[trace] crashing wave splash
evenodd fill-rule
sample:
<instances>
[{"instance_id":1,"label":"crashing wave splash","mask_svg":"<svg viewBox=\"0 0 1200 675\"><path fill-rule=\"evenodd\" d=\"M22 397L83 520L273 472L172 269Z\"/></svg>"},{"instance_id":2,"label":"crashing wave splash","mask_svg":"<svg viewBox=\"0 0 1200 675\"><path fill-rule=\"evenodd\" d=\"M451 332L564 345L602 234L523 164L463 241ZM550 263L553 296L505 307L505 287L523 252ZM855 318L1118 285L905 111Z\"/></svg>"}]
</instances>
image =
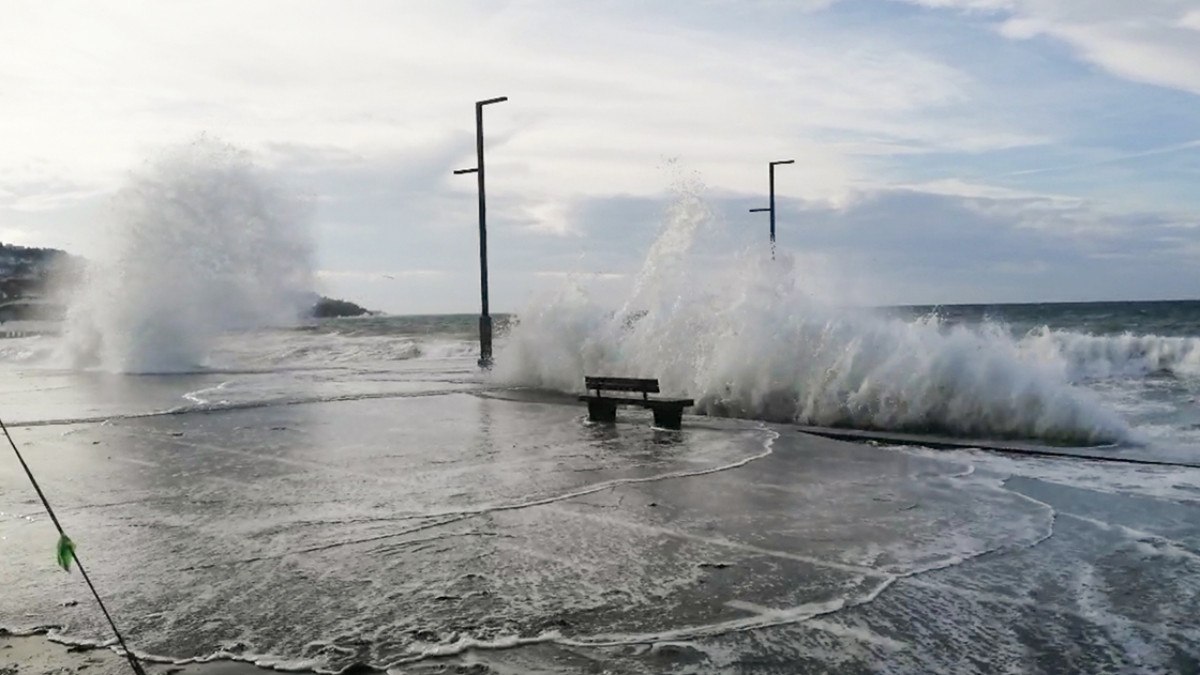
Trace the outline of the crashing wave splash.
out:
<instances>
[{"instance_id":1,"label":"crashing wave splash","mask_svg":"<svg viewBox=\"0 0 1200 675\"><path fill-rule=\"evenodd\" d=\"M1102 379L1123 378L1136 378L1165 375L1181 377L1200 377L1200 339L1188 337L1168 337L1153 335L1133 335L1095 336L1070 331L1054 330L1044 327L1030 333L1021 340L1020 345L1028 358L1057 364L1065 377L1074 382Z\"/></svg>"},{"instance_id":2,"label":"crashing wave splash","mask_svg":"<svg viewBox=\"0 0 1200 675\"><path fill-rule=\"evenodd\" d=\"M1028 438L1068 444L1131 441L1130 426L1075 382L1091 373L1114 372L1135 367L1119 355L1139 355L1148 368L1158 368L1161 349L1103 347L1108 339L1070 340L1066 334L1049 332L1016 341L1002 325L951 326L934 315L911 321L884 317L868 310L840 308L809 295L792 256L781 252L777 260L745 254L729 262L695 251L696 235L712 227L714 218L695 191L684 190L668 215L663 234L651 250L623 306L601 305L574 283L526 308L498 355L498 377L509 383L573 391L581 389L584 374L657 377L667 393L695 397L698 410L709 414L818 425L994 438ZM1192 346L1177 345L1171 349L1199 358ZM1110 359L1100 368L1093 352Z\"/></svg>"},{"instance_id":3,"label":"crashing wave splash","mask_svg":"<svg viewBox=\"0 0 1200 675\"><path fill-rule=\"evenodd\" d=\"M110 250L99 252L86 283L73 300L64 334L65 357L73 367L96 367L119 372L180 372L202 366L219 336L226 331L274 325L293 325L312 302L312 249L307 208L252 163L243 151L203 136L192 143L172 149L139 174L135 174L114 199L114 225L105 240Z\"/></svg>"}]
</instances>

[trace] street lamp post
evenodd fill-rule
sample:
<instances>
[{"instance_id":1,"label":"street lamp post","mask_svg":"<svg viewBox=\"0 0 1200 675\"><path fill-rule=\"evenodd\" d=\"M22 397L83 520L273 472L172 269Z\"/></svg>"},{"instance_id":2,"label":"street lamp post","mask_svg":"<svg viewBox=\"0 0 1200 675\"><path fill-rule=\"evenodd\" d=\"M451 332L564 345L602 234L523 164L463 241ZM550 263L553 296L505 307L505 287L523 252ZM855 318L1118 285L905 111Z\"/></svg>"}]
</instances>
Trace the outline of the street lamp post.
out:
<instances>
[{"instance_id":1,"label":"street lamp post","mask_svg":"<svg viewBox=\"0 0 1200 675\"><path fill-rule=\"evenodd\" d=\"M452 173L457 174L477 173L478 197L479 231L481 286L481 313L479 325L481 352L478 364L481 368L488 369L492 366L492 323L489 310L487 249L484 144L483 121L483 106L506 101L508 97L499 97L475 102L476 134L477 166L473 168L456 170Z\"/></svg>"},{"instance_id":2,"label":"street lamp post","mask_svg":"<svg viewBox=\"0 0 1200 675\"><path fill-rule=\"evenodd\" d=\"M781 160L769 162L769 176L770 204L769 208L756 208L748 210L751 212L770 212L770 242L772 258L774 258L775 251L776 231L775 185L775 167L778 165L789 164L793 164L795 160Z\"/></svg>"}]
</instances>

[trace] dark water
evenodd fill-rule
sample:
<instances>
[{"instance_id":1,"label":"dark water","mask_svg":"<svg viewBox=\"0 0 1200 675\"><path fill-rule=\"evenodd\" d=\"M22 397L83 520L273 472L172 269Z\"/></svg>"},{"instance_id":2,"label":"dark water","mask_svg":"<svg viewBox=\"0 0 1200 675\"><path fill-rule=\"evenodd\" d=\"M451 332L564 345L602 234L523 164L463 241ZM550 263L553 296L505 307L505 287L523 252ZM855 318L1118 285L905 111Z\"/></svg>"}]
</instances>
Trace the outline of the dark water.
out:
<instances>
[{"instance_id":1,"label":"dark water","mask_svg":"<svg viewBox=\"0 0 1200 675\"><path fill-rule=\"evenodd\" d=\"M1200 300L1173 300L1167 301L1004 304L922 305L885 308L881 311L905 318L917 318L933 314L952 324L976 325L986 322L1006 323L1017 336L1044 327L1054 330L1069 330L1093 335L1150 334L1168 337L1200 337Z\"/></svg>"},{"instance_id":2,"label":"dark water","mask_svg":"<svg viewBox=\"0 0 1200 675\"><path fill-rule=\"evenodd\" d=\"M892 306L877 309L882 314L908 320L936 316L948 325L979 325L985 323L1004 324L1016 338L1036 329L1063 330L1098 336L1120 335L1126 333L1167 337L1200 337L1200 300L1165 300L1165 301L935 305ZM477 337L479 316L475 314L446 314L442 315L386 315L322 320L310 326L306 330L357 335L382 334L411 335L443 335L467 338ZM498 334L505 332L519 318L512 314L493 314L493 325Z\"/></svg>"},{"instance_id":3,"label":"dark water","mask_svg":"<svg viewBox=\"0 0 1200 675\"><path fill-rule=\"evenodd\" d=\"M385 315L321 320L308 326L304 330L320 333L335 333L354 336L361 335L434 336L457 339L478 339L479 315L448 314L443 315ZM494 333L499 336L506 332L514 317L509 314L492 315Z\"/></svg>"},{"instance_id":4,"label":"dark water","mask_svg":"<svg viewBox=\"0 0 1200 675\"><path fill-rule=\"evenodd\" d=\"M1200 300L1164 300L1160 301L1116 302L933 305L894 306L878 308L879 313L905 319L914 319L935 315L949 325L977 325L988 322L1004 324L1018 337L1036 329L1064 330L1099 336L1127 333L1168 337L1200 337ZM321 320L307 329L315 331L351 334L446 335L469 337L477 336L479 315L475 314L446 314L442 315L387 315ZM494 328L500 334L519 318L512 314L492 314Z\"/></svg>"}]
</instances>

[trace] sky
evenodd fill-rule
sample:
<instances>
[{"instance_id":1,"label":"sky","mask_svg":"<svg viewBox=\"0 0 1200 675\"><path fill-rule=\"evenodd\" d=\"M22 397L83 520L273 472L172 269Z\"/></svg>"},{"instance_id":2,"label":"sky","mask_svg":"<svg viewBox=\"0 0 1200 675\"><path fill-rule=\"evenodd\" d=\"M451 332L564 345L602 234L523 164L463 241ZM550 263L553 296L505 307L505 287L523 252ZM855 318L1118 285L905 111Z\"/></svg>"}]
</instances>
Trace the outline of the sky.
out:
<instances>
[{"instance_id":1,"label":"sky","mask_svg":"<svg viewBox=\"0 0 1200 675\"><path fill-rule=\"evenodd\" d=\"M452 170L474 166L474 100L508 96L485 112L492 311L517 311L538 290L576 277L618 294L636 273L681 180L697 182L735 250L767 245L766 202L768 161L796 159L776 172L779 247L840 280L852 301L874 304L1200 298L1200 0L642 0L338 1L74 2L14 0L0 27L0 242L56 247L86 256L96 249L113 193L153 154L206 133L248 150L259 164L312 200L320 291L397 313L473 312L478 308L478 243L474 176L452 176Z\"/></svg>"}]
</instances>

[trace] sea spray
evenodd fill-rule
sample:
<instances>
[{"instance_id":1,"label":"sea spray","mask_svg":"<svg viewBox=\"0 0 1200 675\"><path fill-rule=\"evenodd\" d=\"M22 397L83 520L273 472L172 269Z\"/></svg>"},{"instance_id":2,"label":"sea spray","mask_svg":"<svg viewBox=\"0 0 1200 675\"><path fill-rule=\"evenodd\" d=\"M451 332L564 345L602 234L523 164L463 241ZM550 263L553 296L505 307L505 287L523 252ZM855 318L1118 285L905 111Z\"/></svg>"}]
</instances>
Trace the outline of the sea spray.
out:
<instances>
[{"instance_id":1,"label":"sea spray","mask_svg":"<svg viewBox=\"0 0 1200 675\"><path fill-rule=\"evenodd\" d=\"M659 377L665 393L695 397L698 410L710 414L819 425L950 434L974 437L1028 438L1071 443L1129 440L1130 427L1091 393L1072 384L1061 355L1041 359L1037 350L1020 344L1001 325L951 326L932 315L908 322L863 309L849 309L811 297L795 258L782 250L776 258L748 253L719 257L696 250L694 236L715 223L696 193L685 189L668 215L662 236L651 249L627 301L596 304L585 290L572 284L527 306L497 356L497 378L510 383L574 391L581 389L584 375Z\"/></svg>"},{"instance_id":2,"label":"sea spray","mask_svg":"<svg viewBox=\"0 0 1200 675\"><path fill-rule=\"evenodd\" d=\"M241 150L203 135L192 143L169 150L131 178L114 199L106 248L93 263L88 282L73 298L63 343L72 364L122 372L179 372L203 366L214 340L225 331L295 322L312 299L311 241L307 206L274 181Z\"/></svg>"},{"instance_id":3,"label":"sea spray","mask_svg":"<svg viewBox=\"0 0 1200 675\"><path fill-rule=\"evenodd\" d=\"M1200 339L1192 337L1167 337L1155 335L1136 335L1129 333L1118 335L1089 335L1073 331L1057 330L1042 327L1029 332L1020 341L1020 347L1029 357L1049 363L1057 363L1065 377L1074 382L1103 379L1140 378L1152 375L1167 375L1188 378L1200 377Z\"/></svg>"}]
</instances>

